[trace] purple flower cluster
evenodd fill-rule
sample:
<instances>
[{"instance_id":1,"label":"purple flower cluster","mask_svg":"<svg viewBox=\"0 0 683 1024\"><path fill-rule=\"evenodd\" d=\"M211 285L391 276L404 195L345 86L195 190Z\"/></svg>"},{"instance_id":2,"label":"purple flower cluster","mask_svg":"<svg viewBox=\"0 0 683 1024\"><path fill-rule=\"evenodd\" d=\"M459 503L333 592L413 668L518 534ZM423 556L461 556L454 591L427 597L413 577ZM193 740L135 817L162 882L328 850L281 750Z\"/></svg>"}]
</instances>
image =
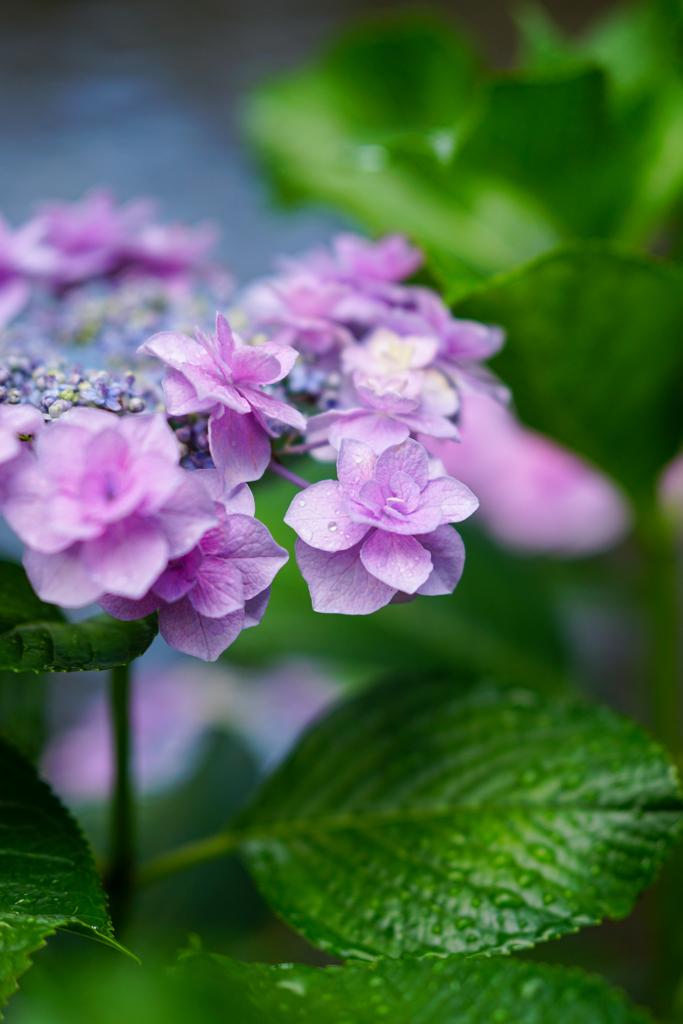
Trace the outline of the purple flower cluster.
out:
<instances>
[{"instance_id":1,"label":"purple flower cluster","mask_svg":"<svg viewBox=\"0 0 683 1024\"><path fill-rule=\"evenodd\" d=\"M296 557L318 612L367 615L390 602L453 592L464 566L464 545L452 525L470 516L480 504L468 485L482 496L484 523L510 545L573 555L607 545L628 528L628 508L610 481L571 454L519 425L503 403L506 393L481 363L504 342L501 329L455 318L433 291L402 280L417 270L423 257L399 235L375 243L349 234L337 237L332 250L285 262L279 276L252 286L229 316L245 330L240 338L219 311L213 332L188 280L202 269L210 233L156 225L145 202L119 208L101 191L76 204L50 204L17 233L0 224L0 316L15 318L2 337L22 350L0 361L0 510L25 547L24 566L39 597L71 609L96 602L117 618L134 619L158 611L161 635L176 649L212 661L265 612L271 583L288 556L257 519L249 485L270 467L295 481L281 462L290 451L337 460L337 479L306 486L292 502L284 521L297 532ZM46 344L66 340L70 351L93 339L106 369L82 371L69 352L48 359ZM42 305L33 295L23 319L15 315L35 283L43 287ZM192 309L202 324L191 338L182 315Z\"/></svg>"},{"instance_id":2,"label":"purple flower cluster","mask_svg":"<svg viewBox=\"0 0 683 1024\"><path fill-rule=\"evenodd\" d=\"M310 588L314 609L323 613L368 614L389 603L395 595L437 595L451 593L460 578L464 563L464 549L460 536L447 524L465 519L477 509L478 501L468 488L455 479L444 476L430 479L429 459L423 446L411 439L384 449L380 456L365 442L343 439L337 465L338 481L326 480L311 486L292 502L284 520L299 534L296 549L298 564Z\"/></svg>"},{"instance_id":3,"label":"purple flower cluster","mask_svg":"<svg viewBox=\"0 0 683 1024\"><path fill-rule=\"evenodd\" d=\"M0 218L0 327L9 322L26 304L35 285L57 291L97 278L117 278L156 277L171 285L185 283L188 274L210 269L205 259L215 242L215 231L209 224L192 230L181 224L163 225L155 222L155 205L145 200L138 200L119 207L111 193L99 189L75 203L57 202L45 204L33 219L14 231Z\"/></svg>"},{"instance_id":4,"label":"purple flower cluster","mask_svg":"<svg viewBox=\"0 0 683 1024\"><path fill-rule=\"evenodd\" d=\"M343 437L366 441L378 452L418 433L433 437L457 439L456 419L462 390L474 387L500 388L479 363L499 350L504 338L501 329L454 318L437 294L428 288L399 282L419 268L423 256L400 236L390 236L376 243L351 235L340 235L335 239L333 253L319 252L284 263L282 275L247 289L241 307L253 336L265 331L272 339L295 347L302 354L289 391L295 397L311 400L324 412L309 419L307 439L312 446L328 443L337 451Z\"/></svg>"}]
</instances>

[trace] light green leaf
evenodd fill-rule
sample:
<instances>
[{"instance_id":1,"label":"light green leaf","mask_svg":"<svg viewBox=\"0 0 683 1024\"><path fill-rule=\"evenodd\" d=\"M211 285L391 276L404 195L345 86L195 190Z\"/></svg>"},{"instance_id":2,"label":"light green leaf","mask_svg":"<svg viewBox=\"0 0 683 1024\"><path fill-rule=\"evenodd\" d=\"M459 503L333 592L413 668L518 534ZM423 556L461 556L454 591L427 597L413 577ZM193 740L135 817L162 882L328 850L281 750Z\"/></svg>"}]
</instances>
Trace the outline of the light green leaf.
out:
<instances>
[{"instance_id":1,"label":"light green leaf","mask_svg":"<svg viewBox=\"0 0 683 1024\"><path fill-rule=\"evenodd\" d=\"M75 930L115 946L105 898L88 847L75 822L45 784L39 780L33 768L11 747L0 740L0 997L6 999L16 987L16 977L30 965L29 955L43 945L46 937L59 927Z\"/></svg>"},{"instance_id":2,"label":"light green leaf","mask_svg":"<svg viewBox=\"0 0 683 1024\"><path fill-rule=\"evenodd\" d=\"M0 635L0 670L47 672L94 670L102 670L125 664L138 657L149 647L158 630L156 614L136 621L122 622L104 613L77 624L45 622L35 622L17 627Z\"/></svg>"},{"instance_id":3,"label":"light green leaf","mask_svg":"<svg viewBox=\"0 0 683 1024\"><path fill-rule=\"evenodd\" d=\"M60 609L55 606L44 603L35 594L22 567L16 563L0 560L0 634L21 623L41 621L49 621L64 622L64 616Z\"/></svg>"},{"instance_id":4,"label":"light green leaf","mask_svg":"<svg viewBox=\"0 0 683 1024\"><path fill-rule=\"evenodd\" d=\"M655 475L676 453L683 437L683 268L602 242L571 244L487 285L455 307L458 315L503 324L509 340L491 365L511 387L522 419L529 425L551 435L600 465L640 499L651 502Z\"/></svg>"},{"instance_id":5,"label":"light green leaf","mask_svg":"<svg viewBox=\"0 0 683 1024\"><path fill-rule=\"evenodd\" d=\"M315 945L344 958L402 954L508 952L630 911L638 891L653 878L683 822L683 810L675 771L662 748L632 722L605 709L570 698L546 699L526 689L502 690L487 681L470 687L463 679L413 680L386 683L360 694L313 727L236 824L233 835L270 906Z\"/></svg>"},{"instance_id":6,"label":"light green leaf","mask_svg":"<svg viewBox=\"0 0 683 1024\"><path fill-rule=\"evenodd\" d=\"M253 1019L264 1024L299 1021L303 1024L376 1024L381 1020L396 1024L559 1024L648 1024L653 1020L647 1012L635 1007L622 991L608 987L603 979L579 970L500 958L475 962L456 958L389 961L384 959L370 964L348 963L342 967L319 968L289 964L271 966L239 963L222 956L188 956L180 970L185 978L199 977L208 988L223 985L230 998L239 982L248 992L255 1010L261 1012Z\"/></svg>"},{"instance_id":7,"label":"light green leaf","mask_svg":"<svg viewBox=\"0 0 683 1024\"><path fill-rule=\"evenodd\" d=\"M482 172L459 167L458 152L480 117L479 79L471 55L445 22L423 16L399 16L367 29L361 28L340 41L319 65L266 87L252 97L247 110L247 129L286 194L326 202L344 209L375 231L403 231L429 250L458 266L463 279L474 281L477 277L513 266L554 245L559 239L554 218L528 191L498 174L494 166Z\"/></svg>"}]
</instances>

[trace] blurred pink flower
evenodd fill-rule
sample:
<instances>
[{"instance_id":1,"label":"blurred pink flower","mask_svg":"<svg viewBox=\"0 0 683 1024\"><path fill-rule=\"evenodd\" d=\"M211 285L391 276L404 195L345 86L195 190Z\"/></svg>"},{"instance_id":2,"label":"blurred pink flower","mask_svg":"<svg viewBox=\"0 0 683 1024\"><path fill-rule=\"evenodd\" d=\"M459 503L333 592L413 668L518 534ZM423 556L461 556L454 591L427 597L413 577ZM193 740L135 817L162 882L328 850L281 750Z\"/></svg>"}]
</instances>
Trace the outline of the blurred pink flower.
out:
<instances>
[{"instance_id":1,"label":"blurred pink flower","mask_svg":"<svg viewBox=\"0 0 683 1024\"><path fill-rule=\"evenodd\" d=\"M660 477L658 492L660 501L664 508L678 521L679 525L683 526L683 454L673 459L665 468Z\"/></svg>"},{"instance_id":2,"label":"blurred pink flower","mask_svg":"<svg viewBox=\"0 0 683 1024\"><path fill-rule=\"evenodd\" d=\"M513 549L568 557L592 554L615 546L628 532L632 523L632 515L627 498L614 482L589 463L560 445L520 424L508 409L485 393L472 391L462 394L461 416L458 422L461 442L441 441L426 437L421 438L428 450L442 461L447 471L470 486L480 500L479 517L497 540Z\"/></svg>"},{"instance_id":3,"label":"blurred pink flower","mask_svg":"<svg viewBox=\"0 0 683 1024\"><path fill-rule=\"evenodd\" d=\"M187 553L216 521L213 502L199 476L184 471L178 466L180 454L177 439L162 415L120 417L97 409L74 407L38 435L31 454L12 475L3 509L7 522L27 546L23 562L34 588L43 600L74 608L89 604L108 592L131 598L141 598L171 560Z\"/></svg>"},{"instance_id":4,"label":"blurred pink flower","mask_svg":"<svg viewBox=\"0 0 683 1024\"><path fill-rule=\"evenodd\" d=\"M283 757L301 730L339 694L339 685L315 665L303 660L282 665L262 676L242 675L193 662L153 671L141 667L135 675L132 693L133 759L137 787L144 793L157 792L180 782L196 766L206 731L212 727L239 731L267 766ZM105 695L102 691L92 696L82 708L75 723L50 737L41 761L41 772L60 795L72 804L107 800L113 781L113 761L110 719ZM60 685L60 679L53 684L56 690Z\"/></svg>"}]
</instances>

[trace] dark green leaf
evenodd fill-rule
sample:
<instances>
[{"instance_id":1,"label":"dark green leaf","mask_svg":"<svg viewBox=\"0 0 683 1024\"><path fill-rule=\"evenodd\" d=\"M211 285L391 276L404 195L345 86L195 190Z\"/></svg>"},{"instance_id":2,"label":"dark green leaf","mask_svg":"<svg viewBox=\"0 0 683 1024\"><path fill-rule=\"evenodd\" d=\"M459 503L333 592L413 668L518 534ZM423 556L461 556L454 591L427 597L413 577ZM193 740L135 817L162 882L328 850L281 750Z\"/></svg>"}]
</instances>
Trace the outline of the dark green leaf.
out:
<instances>
[{"instance_id":1,"label":"dark green leaf","mask_svg":"<svg viewBox=\"0 0 683 1024\"><path fill-rule=\"evenodd\" d=\"M182 965L181 974L187 978L199 977L208 988L222 984L231 998L239 982L248 992L261 1024L278 1024L295 1020L307 1024L374 1024L384 1020L393 1024L546 1024L648 1024L653 1020L646 1011L636 1008L620 990L610 988L602 979L579 970L500 958L473 962L459 957L396 961L382 960L369 964L354 963L323 969L301 965L281 965L243 964L222 956L189 956Z\"/></svg>"},{"instance_id":2,"label":"dark green leaf","mask_svg":"<svg viewBox=\"0 0 683 1024\"><path fill-rule=\"evenodd\" d=\"M7 631L17 624L40 621L63 622L64 616L60 609L55 606L44 603L35 594L22 567L16 563L0 560L0 633Z\"/></svg>"},{"instance_id":3,"label":"dark green leaf","mask_svg":"<svg viewBox=\"0 0 683 1024\"><path fill-rule=\"evenodd\" d=\"M508 952L630 911L638 891L651 880L683 823L676 773L662 748L628 719L573 698L548 699L524 689L502 690L487 682L471 686L452 678L447 680L390 682L361 693L314 727L235 825L244 856L269 903L313 944L342 957L436 953Z\"/></svg>"},{"instance_id":4,"label":"dark green leaf","mask_svg":"<svg viewBox=\"0 0 683 1024\"><path fill-rule=\"evenodd\" d=\"M33 768L12 748L0 740L0 996L6 998L16 987L16 977L30 965L29 954L42 946L46 937L59 927L77 930L114 945L111 925L106 907L106 900L87 845L75 822L46 785L39 780Z\"/></svg>"},{"instance_id":5,"label":"dark green leaf","mask_svg":"<svg viewBox=\"0 0 683 1024\"><path fill-rule=\"evenodd\" d=\"M47 672L94 670L101 670L125 664L138 657L149 647L157 632L156 614L133 622L121 622L104 613L77 624L40 622L19 626L0 636L0 670Z\"/></svg>"},{"instance_id":6,"label":"dark green leaf","mask_svg":"<svg viewBox=\"0 0 683 1024\"><path fill-rule=\"evenodd\" d=\"M677 451L683 437L683 268L601 243L576 243L543 257L516 272L491 282L456 308L457 314L503 325L509 336L503 351L491 363L512 389L521 418L529 425L550 434L602 466L638 498L651 499L655 475Z\"/></svg>"}]
</instances>

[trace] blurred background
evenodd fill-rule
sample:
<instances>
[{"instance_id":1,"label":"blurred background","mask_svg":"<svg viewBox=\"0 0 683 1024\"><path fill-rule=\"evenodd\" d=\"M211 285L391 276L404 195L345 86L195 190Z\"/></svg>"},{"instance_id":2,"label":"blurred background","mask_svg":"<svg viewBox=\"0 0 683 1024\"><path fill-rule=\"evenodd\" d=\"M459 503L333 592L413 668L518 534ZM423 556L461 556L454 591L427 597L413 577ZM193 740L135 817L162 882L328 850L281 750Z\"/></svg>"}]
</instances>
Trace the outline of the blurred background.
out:
<instances>
[{"instance_id":1,"label":"blurred background","mask_svg":"<svg viewBox=\"0 0 683 1024\"><path fill-rule=\"evenodd\" d=\"M39 198L76 199L95 185L107 185L123 200L146 194L158 199L164 220L215 221L222 232L218 254L240 282L271 269L273 257L326 242L332 233L351 224L341 214L325 208L278 209L240 128L242 104L249 91L270 76L302 63L360 15L401 8L390 0L132 0L128 2L5 0L0 5L0 211L15 225L26 218ZM304 725L343 690L377 673L376 663L353 655L376 641L378 662L396 640L385 618L373 633L345 634L351 657L328 651L323 631L316 651L299 652L296 629L246 636L227 660L209 668L172 654L159 640L137 666L138 780L142 789L141 854L145 857L216 829L242 804L262 773L275 764ZM144 968L75 937L59 934L39 956L6 1013L11 1024L139 1021L207 1019L203 1010L178 1007L165 993L161 968L194 931L211 947L244 959L325 961L271 916L238 862L230 860L200 868L155 887L142 897L124 941L145 959ZM98 855L103 854L107 822L103 801L109 784L109 746L102 677L86 673L47 680L6 678L0 687L0 718L6 731L36 759L63 799L76 810ZM574 600L563 624L573 646L573 657L595 694L632 713L642 712L636 695L623 685L639 645L628 610ZM537 959L562 959L600 970L641 997L645 909L621 925L608 925L538 948ZM517 48L514 20L507 0L453 0L431 6L448 14L498 68L511 65ZM567 32L575 33L612 6L602 0L546 0L544 7ZM543 608L514 609L524 628L546 637ZM291 494L274 484L261 500L281 515ZM408 656L419 664L425 657L418 643ZM566 595L579 585L568 568ZM619 563L627 574L629 555L621 552ZM287 652L276 655L286 632Z\"/></svg>"}]
</instances>

